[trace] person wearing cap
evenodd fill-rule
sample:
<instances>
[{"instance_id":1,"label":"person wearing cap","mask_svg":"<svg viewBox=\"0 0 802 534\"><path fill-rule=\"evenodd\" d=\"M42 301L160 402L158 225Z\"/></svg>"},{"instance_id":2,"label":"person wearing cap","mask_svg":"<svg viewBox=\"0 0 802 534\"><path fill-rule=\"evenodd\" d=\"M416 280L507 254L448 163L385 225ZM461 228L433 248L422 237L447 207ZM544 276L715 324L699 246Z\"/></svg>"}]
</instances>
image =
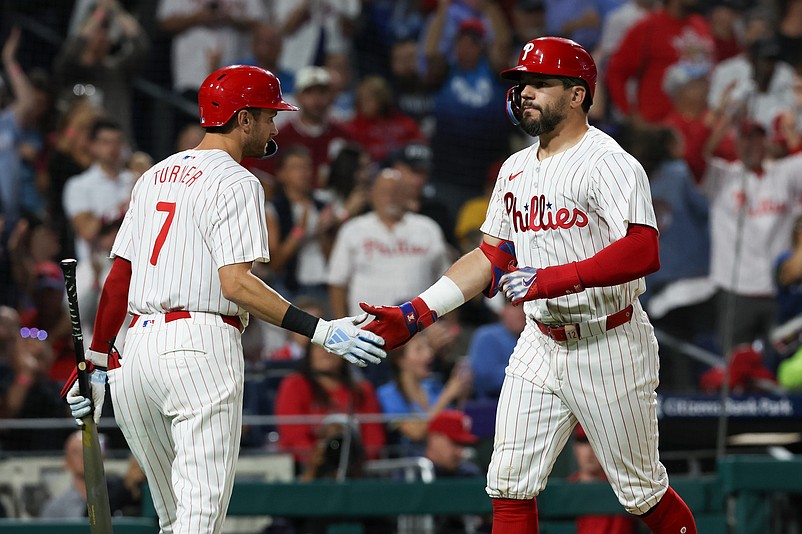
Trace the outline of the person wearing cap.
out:
<instances>
[{"instance_id":1,"label":"person wearing cap","mask_svg":"<svg viewBox=\"0 0 802 534\"><path fill-rule=\"evenodd\" d=\"M726 89L732 88L729 96L730 106L736 108L743 105L746 118L760 123L767 129L771 129L776 118L784 111L794 107L794 94L792 89L794 81L794 71L792 67L780 59L781 47L775 38L766 35L751 42L747 42L744 52L719 63L712 69L708 97L708 105L713 109L721 104ZM753 31L745 35L754 35ZM761 24L758 19L754 24Z\"/></svg>"},{"instance_id":2,"label":"person wearing cap","mask_svg":"<svg viewBox=\"0 0 802 534\"><path fill-rule=\"evenodd\" d=\"M451 56L437 46L444 31L451 2L440 2L425 36L426 76L436 88L434 100L435 126L430 141L433 157L430 178L437 198L447 206L450 218L454 218L464 202L483 193L487 169L508 152L510 138L514 131L504 117L498 113L498 103L503 102L506 88L495 72L509 66L511 34L507 21L496 2L485 2L483 15L463 19L457 26L456 35L449 49Z\"/></svg>"},{"instance_id":3,"label":"person wearing cap","mask_svg":"<svg viewBox=\"0 0 802 534\"><path fill-rule=\"evenodd\" d=\"M387 160L387 166L400 172L401 193L405 198L405 204L408 211L429 217L437 223L447 242L454 246L458 245L454 233L454 219L449 216L448 207L435 196L433 188L429 182L432 160L432 150L425 142L412 142L391 153Z\"/></svg>"},{"instance_id":4,"label":"person wearing cap","mask_svg":"<svg viewBox=\"0 0 802 534\"><path fill-rule=\"evenodd\" d=\"M707 168L701 184L710 204L711 254L711 279L717 287L718 329L719 342L725 353L738 344L751 343L758 339L766 340L775 322L777 310L775 275L775 261L779 254L790 247L797 202L802 190L802 154L770 160L767 130L762 124L747 119L739 121L726 115L714 129L705 147ZM736 161L728 161L712 154L726 134L735 139Z\"/></svg>"},{"instance_id":5,"label":"person wearing cap","mask_svg":"<svg viewBox=\"0 0 802 534\"><path fill-rule=\"evenodd\" d=\"M472 420L466 413L458 410L443 410L430 419L427 428L426 444L424 454L434 465L437 478L454 477L482 476L482 471L473 463L465 460L465 448L476 445L479 440L478 436L471 432Z\"/></svg>"},{"instance_id":6,"label":"person wearing cap","mask_svg":"<svg viewBox=\"0 0 802 534\"><path fill-rule=\"evenodd\" d=\"M294 114L281 124L281 147L289 147L293 145L304 145L311 154L314 170L312 184L313 190L326 185L329 165L340 148L347 143L354 140L347 130L339 123L331 119L330 113L334 98L332 87L332 77L328 70L322 67L310 66L300 69L295 75L295 100L300 112ZM277 169L277 162L270 158L245 158L242 165L250 170L257 169L275 176Z\"/></svg>"},{"instance_id":7,"label":"person wearing cap","mask_svg":"<svg viewBox=\"0 0 802 534\"><path fill-rule=\"evenodd\" d=\"M436 478L482 477L484 473L476 464L466 459L466 448L474 446L478 443L479 437L472 432L472 420L465 412L458 410L443 410L431 418L427 426L426 443L423 455L430 460L434 466ZM468 523L473 525L472 531L476 531L476 525L482 522L482 518L475 516L436 516L435 521L435 531L441 534L454 534L466 532Z\"/></svg>"}]
</instances>

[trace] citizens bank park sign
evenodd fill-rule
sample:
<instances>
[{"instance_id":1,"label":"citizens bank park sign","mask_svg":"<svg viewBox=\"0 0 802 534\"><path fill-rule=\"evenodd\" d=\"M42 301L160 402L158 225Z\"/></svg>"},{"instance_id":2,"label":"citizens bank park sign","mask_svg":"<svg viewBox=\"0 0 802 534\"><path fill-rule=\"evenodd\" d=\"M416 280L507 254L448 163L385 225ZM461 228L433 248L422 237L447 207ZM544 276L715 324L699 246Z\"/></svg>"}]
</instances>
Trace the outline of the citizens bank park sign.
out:
<instances>
[{"instance_id":1,"label":"citizens bank park sign","mask_svg":"<svg viewBox=\"0 0 802 534\"><path fill-rule=\"evenodd\" d=\"M745 395L741 396L732 396L726 399L725 403L727 416L733 418L749 418L760 417L802 419L802 395L777 396L757 395ZM720 397L716 395L658 395L657 402L657 413L659 419L677 418L711 418L720 417L722 406Z\"/></svg>"}]
</instances>

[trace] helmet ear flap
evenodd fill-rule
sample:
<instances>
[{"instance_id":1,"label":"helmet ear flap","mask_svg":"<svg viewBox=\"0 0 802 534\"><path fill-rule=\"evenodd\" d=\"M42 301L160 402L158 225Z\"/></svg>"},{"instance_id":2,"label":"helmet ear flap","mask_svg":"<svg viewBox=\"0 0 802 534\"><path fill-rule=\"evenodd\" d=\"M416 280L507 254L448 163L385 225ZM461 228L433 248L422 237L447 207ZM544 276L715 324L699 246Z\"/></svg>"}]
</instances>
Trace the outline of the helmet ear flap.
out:
<instances>
[{"instance_id":1,"label":"helmet ear flap","mask_svg":"<svg viewBox=\"0 0 802 534\"><path fill-rule=\"evenodd\" d=\"M511 121L513 125L518 126L522 119L522 106L521 97L522 85L519 84L512 87L507 91L506 104L506 109L509 120Z\"/></svg>"},{"instance_id":2,"label":"helmet ear flap","mask_svg":"<svg viewBox=\"0 0 802 534\"><path fill-rule=\"evenodd\" d=\"M278 145L276 141L272 139L270 139L267 144L265 154L262 158L269 158L274 156L278 151Z\"/></svg>"}]
</instances>

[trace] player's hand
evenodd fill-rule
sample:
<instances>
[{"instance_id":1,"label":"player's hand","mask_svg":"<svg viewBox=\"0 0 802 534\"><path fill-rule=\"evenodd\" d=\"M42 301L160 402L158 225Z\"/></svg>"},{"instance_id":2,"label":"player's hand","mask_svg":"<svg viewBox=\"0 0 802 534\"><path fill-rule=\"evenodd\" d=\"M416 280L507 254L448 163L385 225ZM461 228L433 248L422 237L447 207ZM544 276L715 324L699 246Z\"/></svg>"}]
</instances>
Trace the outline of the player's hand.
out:
<instances>
[{"instance_id":1,"label":"player's hand","mask_svg":"<svg viewBox=\"0 0 802 534\"><path fill-rule=\"evenodd\" d=\"M88 399L80 394L79 384L76 378L66 395L66 400L70 407L72 415L80 427L82 424L81 419L87 416L94 409L93 417L96 423L99 422L105 398L107 375L106 371L96 368L89 374L89 380L92 398Z\"/></svg>"},{"instance_id":2,"label":"player's hand","mask_svg":"<svg viewBox=\"0 0 802 534\"><path fill-rule=\"evenodd\" d=\"M368 319L366 314L329 321L320 319L311 341L327 350L360 367L366 367L368 363L378 364L386 355L385 350L381 348L385 343L385 339L370 331L361 329L356 326Z\"/></svg>"},{"instance_id":3,"label":"player's hand","mask_svg":"<svg viewBox=\"0 0 802 534\"><path fill-rule=\"evenodd\" d=\"M542 298L539 293L536 279L537 273L537 269L532 267L524 267L505 274L499 279L499 288L513 305L517 305L523 302Z\"/></svg>"},{"instance_id":4,"label":"player's hand","mask_svg":"<svg viewBox=\"0 0 802 534\"><path fill-rule=\"evenodd\" d=\"M437 319L437 313L431 310L422 299L419 297L399 306L371 306L364 302L360 303L360 308L376 318L363 328L382 337L385 341L386 350L394 350L404 345L415 334L434 323Z\"/></svg>"}]
</instances>

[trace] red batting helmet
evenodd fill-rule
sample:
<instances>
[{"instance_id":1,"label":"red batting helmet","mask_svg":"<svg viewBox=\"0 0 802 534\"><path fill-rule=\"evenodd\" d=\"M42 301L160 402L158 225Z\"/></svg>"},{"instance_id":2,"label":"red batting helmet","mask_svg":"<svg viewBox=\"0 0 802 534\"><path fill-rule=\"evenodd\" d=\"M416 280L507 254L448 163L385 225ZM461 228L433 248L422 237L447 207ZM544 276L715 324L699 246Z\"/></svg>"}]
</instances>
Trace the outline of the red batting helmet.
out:
<instances>
[{"instance_id":1,"label":"red batting helmet","mask_svg":"<svg viewBox=\"0 0 802 534\"><path fill-rule=\"evenodd\" d=\"M291 111L295 111L299 109L283 100L279 80L272 72L255 66L233 65L216 70L205 79L199 90L198 99L200 114L200 126L205 127L223 126L238 111L247 107Z\"/></svg>"},{"instance_id":2,"label":"red batting helmet","mask_svg":"<svg viewBox=\"0 0 802 534\"><path fill-rule=\"evenodd\" d=\"M591 55L578 43L566 38L548 36L531 40L524 45L519 56L518 66L504 70L499 74L504 78L519 81L523 73L533 73L554 76L579 78L586 83L591 102L594 96L597 71L595 63ZM521 109L520 94L522 87L516 86L509 89L507 96L507 112L511 121L517 125L521 119Z\"/></svg>"}]
</instances>

